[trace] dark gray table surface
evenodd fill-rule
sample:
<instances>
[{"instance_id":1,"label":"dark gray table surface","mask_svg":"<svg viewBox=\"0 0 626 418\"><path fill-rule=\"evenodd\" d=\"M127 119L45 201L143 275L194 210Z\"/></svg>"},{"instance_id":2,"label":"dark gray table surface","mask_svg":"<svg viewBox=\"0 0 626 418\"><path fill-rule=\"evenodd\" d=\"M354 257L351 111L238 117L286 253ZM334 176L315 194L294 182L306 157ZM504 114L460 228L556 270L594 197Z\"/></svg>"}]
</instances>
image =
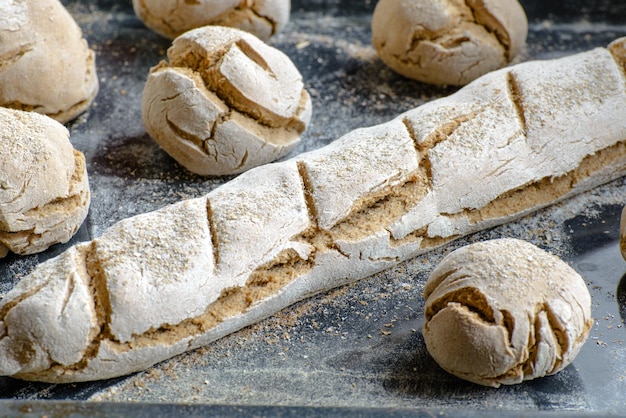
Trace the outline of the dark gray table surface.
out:
<instances>
[{"instance_id":1,"label":"dark gray table surface","mask_svg":"<svg viewBox=\"0 0 626 418\"><path fill-rule=\"evenodd\" d=\"M105 415L162 416L172 415L347 416L512 416L546 414L571 415L626 414L626 265L618 250L619 214L626 200L626 179L621 179L512 223L464 238L377 275L298 303L270 318L197 351L179 356L133 376L93 383L57 385L24 382L0 377L0 415L100 416ZM573 364L557 375L499 389L485 388L459 380L441 370L427 354L421 333L424 300L420 292L429 273L444 254L468 242L511 235L530 241L562 257L584 276L592 295L595 322L590 338ZM85 153L93 197L88 219L72 241L38 255L0 259L0 294L5 292L40 262L61 252L71 244L96 237L115 221L186 198L204 194L230 179L195 177L180 167L147 136L141 123L140 99L149 68L163 58L169 42L145 28L133 13L130 0L64 0L97 55L100 90L92 109L68 125L73 145ZM352 129L385 122L401 112L453 92L453 88L429 86L397 76L378 60L370 44L370 22L375 0L293 0L290 24L269 42L289 55L302 73L313 100L313 120L296 153L323 146ZM626 33L626 0L547 2L528 0L522 2L530 18L530 31L525 51L518 60L553 58L604 45Z\"/></svg>"}]
</instances>

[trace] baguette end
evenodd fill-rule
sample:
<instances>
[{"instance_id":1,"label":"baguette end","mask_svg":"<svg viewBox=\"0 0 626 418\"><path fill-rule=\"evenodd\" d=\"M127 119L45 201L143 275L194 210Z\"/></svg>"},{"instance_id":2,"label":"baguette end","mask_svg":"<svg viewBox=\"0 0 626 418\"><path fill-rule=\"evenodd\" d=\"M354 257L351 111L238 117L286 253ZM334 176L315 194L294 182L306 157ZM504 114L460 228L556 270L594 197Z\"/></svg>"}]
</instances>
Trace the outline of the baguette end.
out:
<instances>
[{"instance_id":1,"label":"baguette end","mask_svg":"<svg viewBox=\"0 0 626 418\"><path fill-rule=\"evenodd\" d=\"M621 37L613 41L608 45L608 49L611 53L623 72L626 72L626 37Z\"/></svg>"}]
</instances>

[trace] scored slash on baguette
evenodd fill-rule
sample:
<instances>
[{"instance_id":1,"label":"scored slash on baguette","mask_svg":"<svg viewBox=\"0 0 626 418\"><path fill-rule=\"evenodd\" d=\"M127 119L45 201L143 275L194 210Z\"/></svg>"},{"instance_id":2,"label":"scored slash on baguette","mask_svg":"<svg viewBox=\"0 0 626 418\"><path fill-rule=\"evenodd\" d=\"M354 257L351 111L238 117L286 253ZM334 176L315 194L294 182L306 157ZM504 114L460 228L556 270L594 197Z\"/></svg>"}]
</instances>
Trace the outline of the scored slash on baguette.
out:
<instances>
[{"instance_id":1,"label":"scored slash on baguette","mask_svg":"<svg viewBox=\"0 0 626 418\"><path fill-rule=\"evenodd\" d=\"M18 378L52 382L69 382L111 378L143 369L180 353L207 344L315 293L366 277L464 235L511 220L626 174L626 100L624 67L626 37L608 46L558 60L524 63L486 75L453 94L404 113L388 123L351 132L327 146L280 163L255 168L201 198L187 200L119 222L95 240L78 245L40 265L0 302L0 373Z\"/></svg>"}]
</instances>

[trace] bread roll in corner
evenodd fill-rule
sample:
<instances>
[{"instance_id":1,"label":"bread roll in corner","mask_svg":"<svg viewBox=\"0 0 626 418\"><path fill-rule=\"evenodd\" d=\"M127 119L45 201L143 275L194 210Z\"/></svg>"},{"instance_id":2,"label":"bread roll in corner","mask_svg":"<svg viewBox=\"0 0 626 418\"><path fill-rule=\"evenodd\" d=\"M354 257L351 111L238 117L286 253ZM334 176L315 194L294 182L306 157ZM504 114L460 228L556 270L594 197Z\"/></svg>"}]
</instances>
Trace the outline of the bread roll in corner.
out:
<instances>
[{"instance_id":1,"label":"bread roll in corner","mask_svg":"<svg viewBox=\"0 0 626 418\"><path fill-rule=\"evenodd\" d=\"M280 31L289 21L291 6L291 0L258 0L252 1L230 0L196 0L192 1L132 0L133 7L137 17L149 28L162 36L173 39L190 30L206 26L222 26L240 29L253 34L263 40L267 40Z\"/></svg>"},{"instance_id":2,"label":"bread roll in corner","mask_svg":"<svg viewBox=\"0 0 626 418\"><path fill-rule=\"evenodd\" d=\"M37 253L45 250L54 244L67 242L77 231L87 215L90 201L90 193L84 155L72 146L69 140L69 132L64 126L45 115L0 107L0 259L10 252L22 255Z\"/></svg>"},{"instance_id":3,"label":"bread roll in corner","mask_svg":"<svg viewBox=\"0 0 626 418\"><path fill-rule=\"evenodd\" d=\"M30 0L26 1L0 1L0 106L44 114L62 123L68 122L87 110L97 95L98 87L94 51L89 48L87 42L83 37L81 29L59 0Z\"/></svg>"},{"instance_id":4,"label":"bread roll in corner","mask_svg":"<svg viewBox=\"0 0 626 418\"><path fill-rule=\"evenodd\" d=\"M527 242L515 239L498 239L469 245L456 250L442 260L429 277L424 290L426 301L423 333L428 351L442 368L460 378L486 386L499 387L554 374L568 366L580 351L589 334L593 321L591 314L591 297L582 277L562 260Z\"/></svg>"},{"instance_id":5,"label":"bread roll in corner","mask_svg":"<svg viewBox=\"0 0 626 418\"><path fill-rule=\"evenodd\" d=\"M525 43L528 31L527 17L522 5L516 0L378 0L372 18L372 44L382 61L392 69L403 76L427 83L462 86L489 72L508 65L520 52Z\"/></svg>"}]
</instances>

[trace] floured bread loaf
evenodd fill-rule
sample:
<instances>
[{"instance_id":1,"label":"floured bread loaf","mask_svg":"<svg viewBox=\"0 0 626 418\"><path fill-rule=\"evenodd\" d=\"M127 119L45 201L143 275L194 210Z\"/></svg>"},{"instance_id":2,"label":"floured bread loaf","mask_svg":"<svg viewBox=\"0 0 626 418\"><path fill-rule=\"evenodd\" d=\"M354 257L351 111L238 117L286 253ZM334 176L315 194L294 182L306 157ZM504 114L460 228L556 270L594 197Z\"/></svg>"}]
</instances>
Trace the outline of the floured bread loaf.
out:
<instances>
[{"instance_id":1,"label":"floured bread loaf","mask_svg":"<svg viewBox=\"0 0 626 418\"><path fill-rule=\"evenodd\" d=\"M0 258L6 256L9 251L22 255L40 252L57 243L67 242L76 232L87 215L90 198L89 187L84 157L82 153L74 149L69 140L69 133L64 126L48 117L36 113L0 108Z\"/></svg>"},{"instance_id":2,"label":"floured bread loaf","mask_svg":"<svg viewBox=\"0 0 626 418\"><path fill-rule=\"evenodd\" d=\"M94 99L98 90L98 81L96 73L94 53L88 46L79 27L59 0L7 0L0 2L0 106L41 113L49 116L62 123L70 121L86 110Z\"/></svg>"},{"instance_id":3,"label":"floured bread loaf","mask_svg":"<svg viewBox=\"0 0 626 418\"><path fill-rule=\"evenodd\" d=\"M240 173L253 167L273 161L285 155L296 146L311 117L311 101L298 70L286 55L250 34L233 28L207 26L185 33L176 39L168 52L169 62L163 61L151 70L144 88L142 102L142 115L146 131L170 155L190 171L202 175L223 175Z\"/></svg>"},{"instance_id":4,"label":"floured bread loaf","mask_svg":"<svg viewBox=\"0 0 626 418\"><path fill-rule=\"evenodd\" d=\"M0 305L0 373L18 378L54 382L67 382L109 378L141 370L169 357L209 343L315 293L366 277L463 235L515 219L540 208L626 174L626 97L623 55L614 57L608 49L601 48L552 61L530 62L488 74L450 96L413 109L384 124L352 131L325 147L280 163L268 164L248 171L202 197L187 200L119 222L94 241L79 244L40 265L5 296ZM611 45L611 50L619 52L626 38Z\"/></svg>"},{"instance_id":5,"label":"floured bread loaf","mask_svg":"<svg viewBox=\"0 0 626 418\"><path fill-rule=\"evenodd\" d=\"M372 16L372 44L383 62L396 72L410 78L433 84L464 85L482 75L507 65L520 51L525 42L528 30L527 18L523 8L517 0L379 0Z\"/></svg>"},{"instance_id":6,"label":"floured bread loaf","mask_svg":"<svg viewBox=\"0 0 626 418\"><path fill-rule=\"evenodd\" d=\"M591 315L591 297L582 277L562 260L524 241L513 239L500 239L468 245L453 252L444 258L431 274L424 288L426 321L422 330L428 351L442 368L458 377L483 385L497 387L554 374L568 366L576 356L587 338L593 322Z\"/></svg>"},{"instance_id":7,"label":"floured bread loaf","mask_svg":"<svg viewBox=\"0 0 626 418\"><path fill-rule=\"evenodd\" d=\"M133 0L134 11L137 16L146 26L162 36L173 39L190 30L209 25L232 27L240 29L253 34L264 40L268 39L279 31L285 26L289 19L291 4L291 0L245 0L200 0L180 2L168 0Z\"/></svg>"}]
</instances>

